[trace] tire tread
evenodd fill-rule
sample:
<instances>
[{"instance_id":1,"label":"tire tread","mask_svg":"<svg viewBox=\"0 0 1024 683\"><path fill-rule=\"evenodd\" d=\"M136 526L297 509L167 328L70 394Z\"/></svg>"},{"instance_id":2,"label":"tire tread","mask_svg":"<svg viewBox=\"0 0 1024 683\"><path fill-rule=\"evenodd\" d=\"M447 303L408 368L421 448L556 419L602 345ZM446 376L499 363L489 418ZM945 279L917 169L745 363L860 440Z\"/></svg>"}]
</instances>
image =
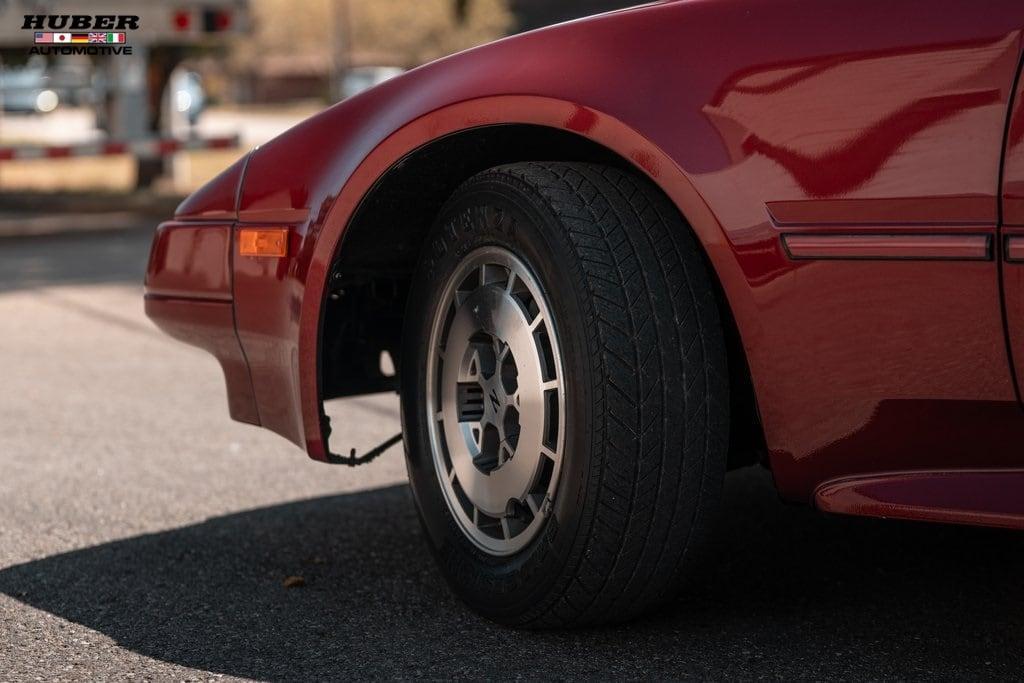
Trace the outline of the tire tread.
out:
<instances>
[{"instance_id":1,"label":"tire tread","mask_svg":"<svg viewBox=\"0 0 1024 683\"><path fill-rule=\"evenodd\" d=\"M495 167L472 179L512 182L552 213L576 262L571 263L585 296L592 371L594 429L590 440L595 500L580 531L580 539L562 577L544 600L522 616L521 626L564 627L628 619L664 602L675 590L701 546L720 491L727 447L728 389L726 361L715 296L697 242L672 205L643 179L614 167L576 162L531 162Z\"/></svg>"}]
</instances>

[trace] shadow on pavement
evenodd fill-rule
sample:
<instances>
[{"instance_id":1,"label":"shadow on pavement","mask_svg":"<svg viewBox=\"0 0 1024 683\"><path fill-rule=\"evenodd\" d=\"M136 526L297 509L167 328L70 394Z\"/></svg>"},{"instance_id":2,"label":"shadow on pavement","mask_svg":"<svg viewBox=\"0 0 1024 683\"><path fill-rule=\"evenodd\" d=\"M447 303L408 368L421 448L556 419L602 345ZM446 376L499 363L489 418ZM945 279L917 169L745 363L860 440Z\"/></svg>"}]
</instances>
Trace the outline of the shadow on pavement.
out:
<instances>
[{"instance_id":1,"label":"shadow on pavement","mask_svg":"<svg viewBox=\"0 0 1024 683\"><path fill-rule=\"evenodd\" d=\"M55 285L116 283L136 284L141 288L156 221L151 226L144 224L129 230L89 233L80 233L18 238L5 238L0 241L0 292L20 290Z\"/></svg>"},{"instance_id":2,"label":"shadow on pavement","mask_svg":"<svg viewBox=\"0 0 1024 683\"><path fill-rule=\"evenodd\" d=\"M451 597L428 557L406 486L307 500L214 518L199 524L66 553L0 570L0 590L25 603L106 634L125 647L155 658L205 670L261 679L335 678L344 675L467 677L599 677L826 678L1016 678L1024 661L1024 546L1018 533L832 517L778 503L765 474L746 470L730 476L710 574L689 595L659 615L629 625L572 632L528 633L498 628L473 616ZM306 587L285 589L281 580L291 574L305 577Z\"/></svg>"}]
</instances>

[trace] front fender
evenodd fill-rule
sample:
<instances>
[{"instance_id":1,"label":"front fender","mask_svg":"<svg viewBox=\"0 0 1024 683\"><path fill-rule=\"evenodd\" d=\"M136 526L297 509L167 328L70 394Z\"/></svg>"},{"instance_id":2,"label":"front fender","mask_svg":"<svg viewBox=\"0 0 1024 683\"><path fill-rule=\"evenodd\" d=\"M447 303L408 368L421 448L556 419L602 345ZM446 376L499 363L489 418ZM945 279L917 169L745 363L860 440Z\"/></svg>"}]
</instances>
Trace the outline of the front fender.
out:
<instances>
[{"instance_id":1,"label":"front fender","mask_svg":"<svg viewBox=\"0 0 1024 683\"><path fill-rule=\"evenodd\" d=\"M682 165L705 169L729 163L728 152L698 105L710 95L710 86L692 78L688 63L696 64L698 49L680 50L680 37L714 23L718 17L735 9L737 2L650 4L501 40L424 66L324 111L255 151L249 163L238 205L239 224L286 224L293 229L293 254L283 263L238 259L235 272L236 314L239 334L251 366L262 424L307 449L310 456L324 461L327 452L320 424L318 339L326 277L343 233L359 203L380 176L412 150L447 134L483 125L522 123L565 129L588 138L632 161L676 202L700 236L728 294L742 300L742 278L716 220L695 189ZM672 101L652 106L667 91L673 93Z\"/></svg>"}]
</instances>

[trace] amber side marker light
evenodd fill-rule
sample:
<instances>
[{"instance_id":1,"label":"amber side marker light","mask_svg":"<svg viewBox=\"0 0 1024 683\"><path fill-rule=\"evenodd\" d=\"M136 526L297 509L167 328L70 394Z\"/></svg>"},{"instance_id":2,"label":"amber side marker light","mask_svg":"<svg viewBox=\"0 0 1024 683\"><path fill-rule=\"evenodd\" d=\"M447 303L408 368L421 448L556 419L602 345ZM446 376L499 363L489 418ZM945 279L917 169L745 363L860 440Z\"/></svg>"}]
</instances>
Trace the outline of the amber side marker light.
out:
<instances>
[{"instance_id":1,"label":"amber side marker light","mask_svg":"<svg viewBox=\"0 0 1024 683\"><path fill-rule=\"evenodd\" d=\"M285 228L241 228L238 235L239 247L239 253L244 256L283 257L287 256L289 230Z\"/></svg>"}]
</instances>

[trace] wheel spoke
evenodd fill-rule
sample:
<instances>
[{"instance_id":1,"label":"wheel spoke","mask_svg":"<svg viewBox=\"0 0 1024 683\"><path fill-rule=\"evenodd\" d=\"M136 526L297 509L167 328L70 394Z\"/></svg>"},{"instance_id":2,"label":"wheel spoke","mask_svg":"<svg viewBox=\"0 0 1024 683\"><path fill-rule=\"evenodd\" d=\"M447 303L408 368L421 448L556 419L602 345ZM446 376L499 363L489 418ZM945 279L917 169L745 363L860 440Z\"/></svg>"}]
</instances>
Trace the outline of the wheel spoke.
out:
<instances>
[{"instance_id":1,"label":"wheel spoke","mask_svg":"<svg viewBox=\"0 0 1024 683\"><path fill-rule=\"evenodd\" d=\"M510 351L510 347L507 343L500 340L495 336L493 339L493 345L496 361L496 365L500 365Z\"/></svg>"},{"instance_id":2,"label":"wheel spoke","mask_svg":"<svg viewBox=\"0 0 1024 683\"><path fill-rule=\"evenodd\" d=\"M535 517L541 512L541 504L543 500L543 496L540 494L530 494L526 496L526 503Z\"/></svg>"},{"instance_id":3,"label":"wheel spoke","mask_svg":"<svg viewBox=\"0 0 1024 683\"><path fill-rule=\"evenodd\" d=\"M481 265L480 270L480 285L483 286L499 282L501 277L504 277L508 270L502 266L497 264L490 264L486 263Z\"/></svg>"},{"instance_id":4,"label":"wheel spoke","mask_svg":"<svg viewBox=\"0 0 1024 683\"><path fill-rule=\"evenodd\" d=\"M460 381L472 381L477 380L481 373L480 358L478 351L474 350L471 357L465 377L460 377Z\"/></svg>"},{"instance_id":5,"label":"wheel spoke","mask_svg":"<svg viewBox=\"0 0 1024 683\"><path fill-rule=\"evenodd\" d=\"M467 423L472 437L472 442L477 452L471 454L475 455L479 453L482 447L481 443L483 434L484 424L481 420L476 422Z\"/></svg>"}]
</instances>

